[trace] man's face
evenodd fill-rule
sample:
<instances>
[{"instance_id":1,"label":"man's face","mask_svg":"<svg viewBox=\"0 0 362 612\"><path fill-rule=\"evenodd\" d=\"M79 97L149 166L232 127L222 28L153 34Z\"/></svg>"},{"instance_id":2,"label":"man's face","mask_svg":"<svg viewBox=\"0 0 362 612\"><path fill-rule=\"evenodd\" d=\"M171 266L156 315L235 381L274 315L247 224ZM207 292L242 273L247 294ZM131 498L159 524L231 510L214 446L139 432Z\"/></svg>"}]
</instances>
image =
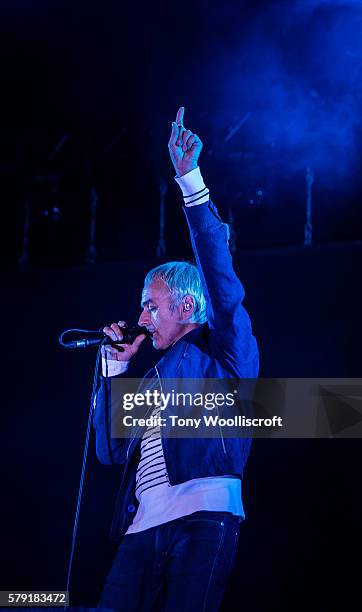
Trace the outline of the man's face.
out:
<instances>
[{"instance_id":1,"label":"man's face","mask_svg":"<svg viewBox=\"0 0 362 612\"><path fill-rule=\"evenodd\" d=\"M155 279L151 284L144 287L142 294L142 299L141 306L143 310L137 323L141 326L145 326L152 334L153 345L155 349L166 349L181 337L185 331L185 327L182 321L182 304L175 308L170 308L173 303L173 299L169 289L162 279Z\"/></svg>"}]
</instances>

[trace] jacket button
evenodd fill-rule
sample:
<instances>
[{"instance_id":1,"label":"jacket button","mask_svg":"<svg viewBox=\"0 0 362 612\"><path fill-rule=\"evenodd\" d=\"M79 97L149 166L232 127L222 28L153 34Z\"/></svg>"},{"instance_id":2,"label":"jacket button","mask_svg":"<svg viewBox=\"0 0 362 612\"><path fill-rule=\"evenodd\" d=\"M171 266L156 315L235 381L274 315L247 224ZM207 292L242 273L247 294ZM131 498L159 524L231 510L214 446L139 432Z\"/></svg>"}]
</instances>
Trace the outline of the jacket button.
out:
<instances>
[{"instance_id":1,"label":"jacket button","mask_svg":"<svg viewBox=\"0 0 362 612\"><path fill-rule=\"evenodd\" d=\"M132 505L129 505L127 509L129 511L127 512L133 513L135 510L135 506L131 504Z\"/></svg>"},{"instance_id":2,"label":"jacket button","mask_svg":"<svg viewBox=\"0 0 362 612\"><path fill-rule=\"evenodd\" d=\"M189 353L185 352L183 355L183 358L189 358Z\"/></svg>"}]
</instances>

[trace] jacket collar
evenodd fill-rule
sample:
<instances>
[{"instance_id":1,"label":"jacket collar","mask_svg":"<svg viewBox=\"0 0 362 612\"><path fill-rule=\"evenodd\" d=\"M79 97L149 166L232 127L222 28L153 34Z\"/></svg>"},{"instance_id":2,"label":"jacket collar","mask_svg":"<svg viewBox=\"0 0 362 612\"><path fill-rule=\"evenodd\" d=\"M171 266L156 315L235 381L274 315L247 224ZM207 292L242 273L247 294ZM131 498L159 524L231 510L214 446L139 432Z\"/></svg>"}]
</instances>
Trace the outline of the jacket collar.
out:
<instances>
[{"instance_id":1,"label":"jacket collar","mask_svg":"<svg viewBox=\"0 0 362 612\"><path fill-rule=\"evenodd\" d=\"M176 344L169 348L163 356L158 362L156 366L162 376L164 371L168 369L168 367L172 362L173 377L176 373L183 357L187 355L188 348L195 338L199 336L202 332L204 325L200 325L200 326L192 330L180 338L176 343Z\"/></svg>"}]
</instances>

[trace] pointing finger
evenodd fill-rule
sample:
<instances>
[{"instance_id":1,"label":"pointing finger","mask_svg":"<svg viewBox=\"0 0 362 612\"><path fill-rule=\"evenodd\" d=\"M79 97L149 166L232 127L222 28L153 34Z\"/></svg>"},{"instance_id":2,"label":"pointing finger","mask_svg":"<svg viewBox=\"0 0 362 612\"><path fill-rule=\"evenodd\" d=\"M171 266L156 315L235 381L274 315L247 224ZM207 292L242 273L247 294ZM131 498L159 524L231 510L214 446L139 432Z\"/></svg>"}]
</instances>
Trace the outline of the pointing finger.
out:
<instances>
[{"instance_id":1,"label":"pointing finger","mask_svg":"<svg viewBox=\"0 0 362 612\"><path fill-rule=\"evenodd\" d=\"M177 126L178 125L183 127L183 121L185 109L184 107L180 107L177 112L176 119Z\"/></svg>"}]
</instances>

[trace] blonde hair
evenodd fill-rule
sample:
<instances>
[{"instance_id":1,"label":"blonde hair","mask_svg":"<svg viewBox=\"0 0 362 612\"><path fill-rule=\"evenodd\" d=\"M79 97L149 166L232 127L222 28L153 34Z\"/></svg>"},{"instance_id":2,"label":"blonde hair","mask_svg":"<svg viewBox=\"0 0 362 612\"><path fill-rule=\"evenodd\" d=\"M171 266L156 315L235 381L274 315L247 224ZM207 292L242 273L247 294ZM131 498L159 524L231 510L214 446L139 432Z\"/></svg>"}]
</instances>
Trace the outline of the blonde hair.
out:
<instances>
[{"instance_id":1,"label":"blonde hair","mask_svg":"<svg viewBox=\"0 0 362 612\"><path fill-rule=\"evenodd\" d=\"M194 311L189 321L191 323L196 323L201 324L207 322L206 307L206 301L203 293L201 280L199 272L196 266L189 262L174 261L163 264L154 268L145 276L144 286L150 285L156 279L162 279L169 289L174 301L173 306L177 306L182 302L186 295L192 296L194 300Z\"/></svg>"}]
</instances>

